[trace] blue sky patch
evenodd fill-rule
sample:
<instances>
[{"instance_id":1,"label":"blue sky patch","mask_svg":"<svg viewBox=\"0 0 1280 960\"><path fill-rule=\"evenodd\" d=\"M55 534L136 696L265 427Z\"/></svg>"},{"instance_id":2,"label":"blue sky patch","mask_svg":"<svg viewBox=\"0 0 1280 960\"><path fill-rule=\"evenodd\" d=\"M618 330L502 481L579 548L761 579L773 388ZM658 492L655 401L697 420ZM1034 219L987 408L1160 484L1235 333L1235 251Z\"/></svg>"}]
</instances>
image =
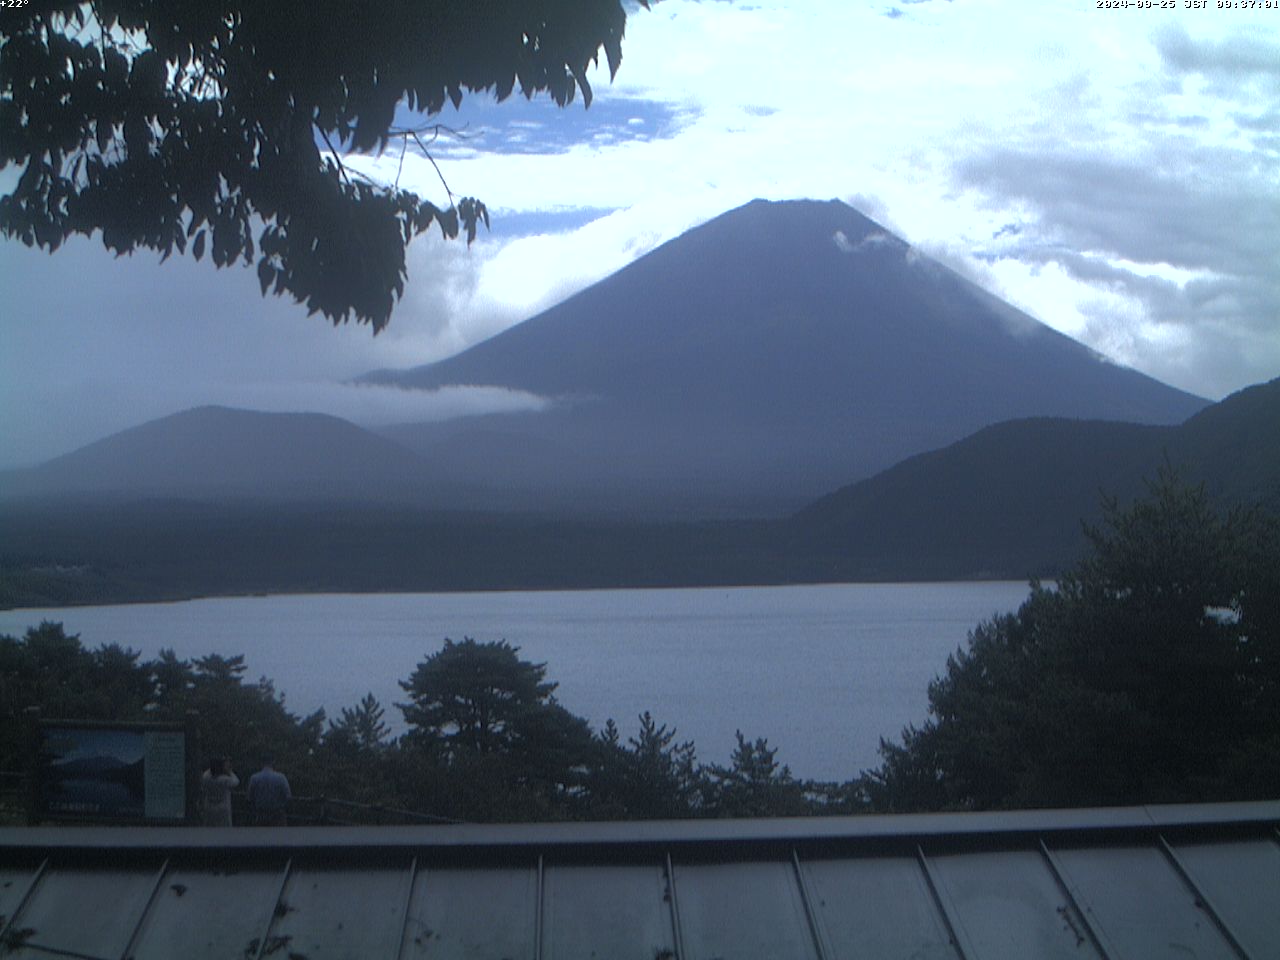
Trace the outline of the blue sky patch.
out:
<instances>
[{"instance_id":1,"label":"blue sky patch","mask_svg":"<svg viewBox=\"0 0 1280 960\"><path fill-rule=\"evenodd\" d=\"M517 93L500 104L487 95L466 96L457 111L451 106L431 118L403 107L397 109L396 124L406 128L431 128L438 124L461 135L457 139L444 135L431 144L432 153L441 156L460 153L559 154L583 144L602 145L670 139L697 117L695 113L667 102L630 97L609 96L598 92L589 109L584 109L581 98L561 109L544 96L530 101Z\"/></svg>"},{"instance_id":2,"label":"blue sky patch","mask_svg":"<svg viewBox=\"0 0 1280 960\"><path fill-rule=\"evenodd\" d=\"M564 233L576 230L591 222L614 212L614 208L581 207L556 210L536 211L491 210L491 227L489 231L482 231L482 235L501 240L544 234Z\"/></svg>"}]
</instances>

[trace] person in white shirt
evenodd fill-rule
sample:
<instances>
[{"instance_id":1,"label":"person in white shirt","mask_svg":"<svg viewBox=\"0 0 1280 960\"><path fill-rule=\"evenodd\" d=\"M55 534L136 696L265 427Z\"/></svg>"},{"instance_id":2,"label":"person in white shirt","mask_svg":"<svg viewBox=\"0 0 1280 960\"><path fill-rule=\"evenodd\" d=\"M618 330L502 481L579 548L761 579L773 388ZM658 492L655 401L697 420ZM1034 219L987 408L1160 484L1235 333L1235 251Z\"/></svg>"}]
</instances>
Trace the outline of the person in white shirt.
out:
<instances>
[{"instance_id":1,"label":"person in white shirt","mask_svg":"<svg viewBox=\"0 0 1280 960\"><path fill-rule=\"evenodd\" d=\"M230 757L214 757L210 762L201 779L204 824L208 826L232 826L231 792L239 786L240 781L231 768Z\"/></svg>"}]
</instances>

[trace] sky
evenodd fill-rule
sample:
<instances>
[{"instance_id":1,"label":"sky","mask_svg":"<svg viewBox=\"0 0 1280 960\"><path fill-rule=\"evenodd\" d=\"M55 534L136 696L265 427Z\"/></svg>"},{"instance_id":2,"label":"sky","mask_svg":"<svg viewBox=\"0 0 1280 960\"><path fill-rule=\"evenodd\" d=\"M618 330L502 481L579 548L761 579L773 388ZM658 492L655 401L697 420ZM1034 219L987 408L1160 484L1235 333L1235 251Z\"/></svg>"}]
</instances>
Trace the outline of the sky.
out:
<instances>
[{"instance_id":1,"label":"sky","mask_svg":"<svg viewBox=\"0 0 1280 960\"><path fill-rule=\"evenodd\" d=\"M376 337L363 325L334 326L287 300L260 297L254 271L141 253L116 260L94 239L76 239L52 255L0 240L0 468L33 464L149 419L208 403L266 410L313 410L372 425L519 408L539 400L490 388L425 392L350 383L371 369L414 366L444 358L528 318L695 225L757 197L843 199L922 250L1041 320L1121 363L1212 400L1280 374L1280 9L1187 9L1098 9L1095 0L918 0L861 4L840 0L665 0L629 16L621 69L612 84L604 67L589 76L596 96L591 108L476 94L435 119L454 130L431 145L434 164L416 153L346 158L347 166L445 203L441 174L455 196L478 196L492 212L492 225L471 247L424 234L409 249L409 283L387 329ZM13 169L0 172L0 194L17 182Z\"/></svg>"}]
</instances>

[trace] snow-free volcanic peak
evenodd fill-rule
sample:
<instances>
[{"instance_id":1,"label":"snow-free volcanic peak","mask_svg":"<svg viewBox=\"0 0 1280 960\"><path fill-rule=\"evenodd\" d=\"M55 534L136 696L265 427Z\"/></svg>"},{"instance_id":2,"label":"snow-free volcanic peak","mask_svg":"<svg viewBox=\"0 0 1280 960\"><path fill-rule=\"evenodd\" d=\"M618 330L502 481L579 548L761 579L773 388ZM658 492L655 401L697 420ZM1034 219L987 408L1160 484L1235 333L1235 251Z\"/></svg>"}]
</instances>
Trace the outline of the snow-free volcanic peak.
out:
<instances>
[{"instance_id":1,"label":"snow-free volcanic peak","mask_svg":"<svg viewBox=\"0 0 1280 960\"><path fill-rule=\"evenodd\" d=\"M1206 402L1108 361L959 276L841 201L753 201L689 231L571 298L454 357L415 369L373 372L364 379L419 389L482 384L526 391L556 400L542 413L499 414L433 425L407 425L388 431L459 481L479 476L502 490L506 502L703 513L765 512L796 504L1000 420L1030 416L1060 416L1177 424Z\"/></svg>"}]
</instances>

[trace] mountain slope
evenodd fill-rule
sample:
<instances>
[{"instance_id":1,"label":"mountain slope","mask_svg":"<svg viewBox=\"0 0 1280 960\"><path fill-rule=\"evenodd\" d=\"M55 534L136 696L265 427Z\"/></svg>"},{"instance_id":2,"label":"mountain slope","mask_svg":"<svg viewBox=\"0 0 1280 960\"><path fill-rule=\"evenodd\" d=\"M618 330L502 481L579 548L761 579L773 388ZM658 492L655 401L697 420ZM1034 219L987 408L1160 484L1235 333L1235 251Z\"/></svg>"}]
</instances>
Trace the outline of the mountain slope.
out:
<instances>
[{"instance_id":1,"label":"mountain slope","mask_svg":"<svg viewBox=\"0 0 1280 960\"><path fill-rule=\"evenodd\" d=\"M41 496L67 495L153 496L209 498L246 497L289 500L346 499L376 501L414 499L419 495L424 464L415 453L338 418L317 414L268 413L204 406L155 420L103 439L31 469L7 473L1 488L11 495Z\"/></svg>"},{"instance_id":2,"label":"mountain slope","mask_svg":"<svg viewBox=\"0 0 1280 960\"><path fill-rule=\"evenodd\" d=\"M1211 492L1228 501L1260 504L1280 516L1280 377L1269 382L1246 388L1205 409L1188 420L1171 439L1168 453L1173 463L1186 466L1190 472L1205 479Z\"/></svg>"},{"instance_id":3,"label":"mountain slope","mask_svg":"<svg viewBox=\"0 0 1280 960\"><path fill-rule=\"evenodd\" d=\"M796 516L797 538L813 554L815 564L830 569L835 579L891 576L890 570L918 568L923 579L936 578L1049 575L1077 556L1082 542L1080 519L1097 519L1101 493L1131 495L1145 467L1158 461L1160 447L1175 428L1110 422L1039 418L998 423L946 448L913 457L877 475L825 497Z\"/></svg>"},{"instance_id":4,"label":"mountain slope","mask_svg":"<svg viewBox=\"0 0 1280 960\"><path fill-rule=\"evenodd\" d=\"M1099 518L1101 494L1127 500L1138 495L1166 461L1191 482L1201 482L1223 504L1259 505L1280 516L1280 379L1236 393L1175 427L1053 419L1018 420L994 425L949 447L911 458L884 472L822 498L793 517L792 537L810 564L837 579L895 575L893 571L912 570L912 577L1048 576L1071 561L1084 545L1080 521Z\"/></svg>"},{"instance_id":5,"label":"mountain slope","mask_svg":"<svg viewBox=\"0 0 1280 960\"><path fill-rule=\"evenodd\" d=\"M439 425L405 425L385 433L425 454L448 450L460 473L493 477L512 494L536 500L564 490L570 500L702 504L689 509L762 512L801 502L917 453L950 443L991 423L1016 417L1057 416L1178 424L1205 402L1114 364L1011 307L928 258L842 202L754 202L694 229L544 313L445 361L409 370L372 372L366 380L428 390L450 385L490 385L528 391L557 401L542 414L497 415ZM484 439L512 431L526 439L506 450Z\"/></svg>"}]
</instances>

